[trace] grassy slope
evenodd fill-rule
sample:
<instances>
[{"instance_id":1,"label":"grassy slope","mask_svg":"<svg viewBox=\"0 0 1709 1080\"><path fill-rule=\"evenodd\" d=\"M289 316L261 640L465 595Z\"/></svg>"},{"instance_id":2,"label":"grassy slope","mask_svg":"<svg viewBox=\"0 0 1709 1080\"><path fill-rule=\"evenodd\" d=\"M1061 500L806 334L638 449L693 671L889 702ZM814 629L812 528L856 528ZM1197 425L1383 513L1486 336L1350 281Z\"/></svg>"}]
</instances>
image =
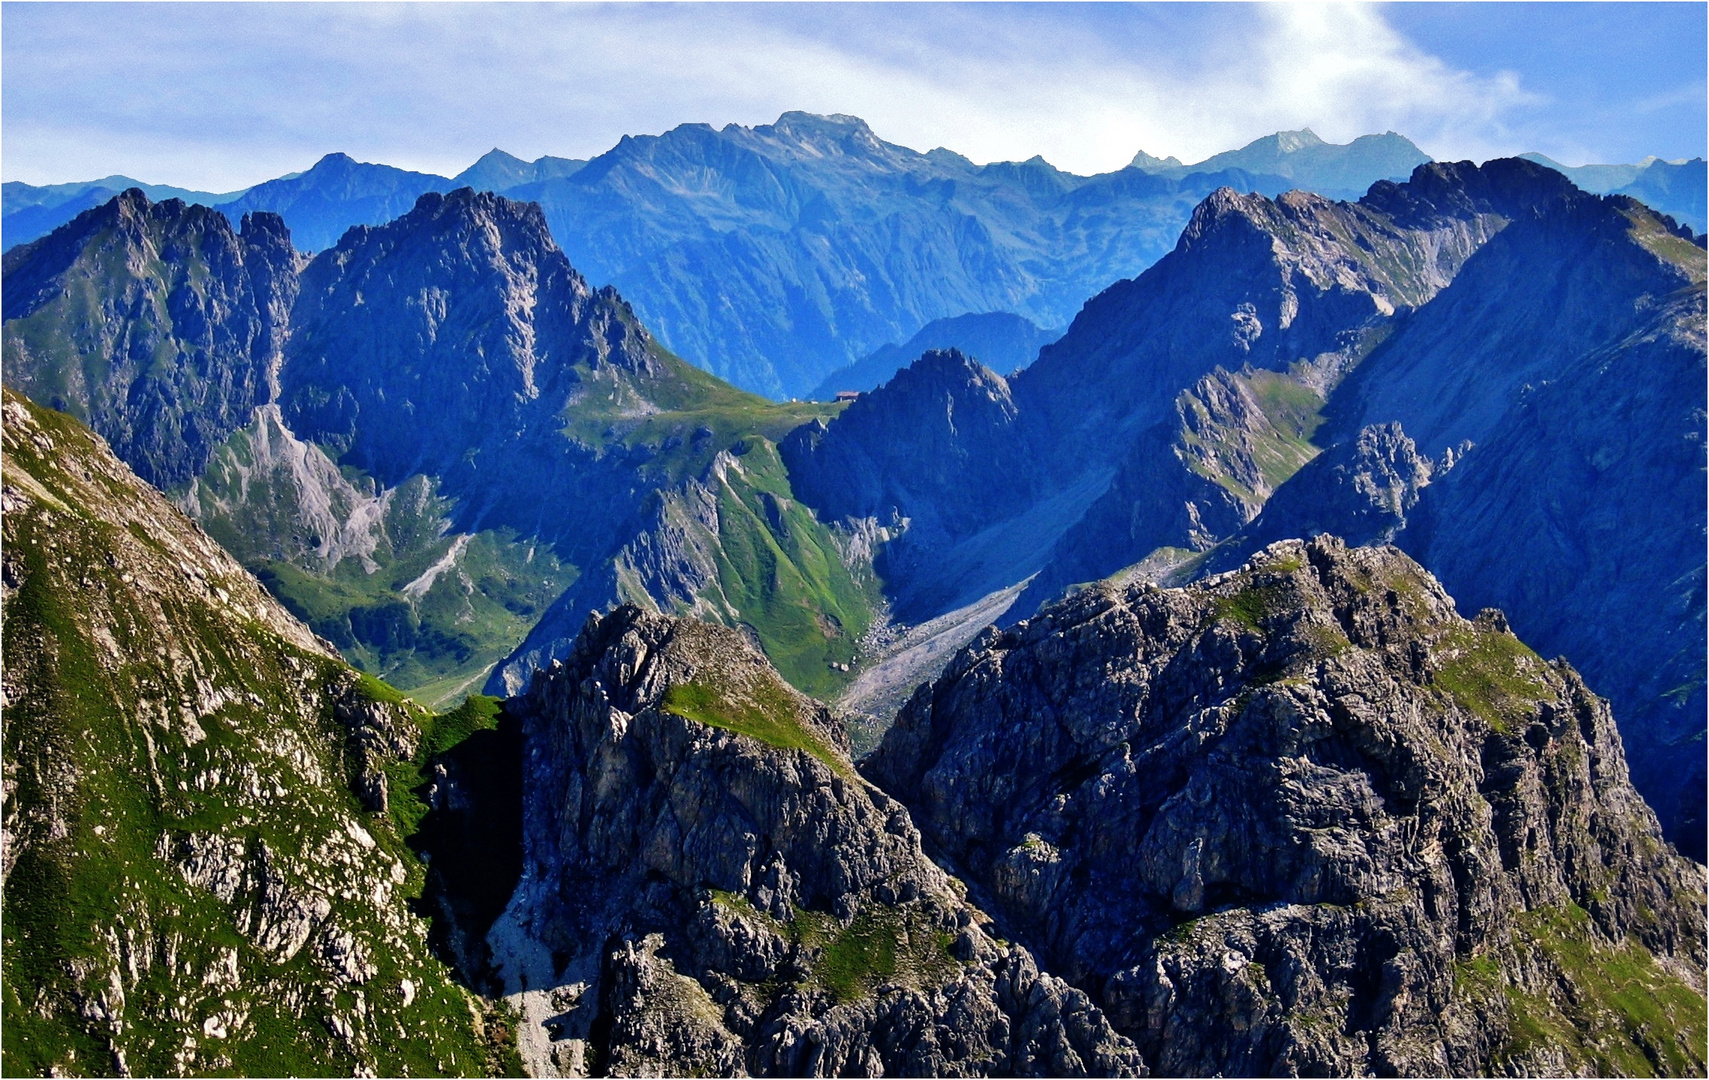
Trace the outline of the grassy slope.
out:
<instances>
[{"instance_id":1,"label":"grassy slope","mask_svg":"<svg viewBox=\"0 0 1709 1080\"><path fill-rule=\"evenodd\" d=\"M1211 420L1208 412L1191 391L1182 391L1181 404L1199 415L1197 430L1180 430L1176 439L1188 450L1187 465L1196 473L1220 485L1255 510L1262 505L1270 493L1320 452L1310 441L1321 422L1322 398L1289 374L1262 370L1247 370L1231 376L1253 395L1265 422L1255 430L1231 428ZM1249 471L1255 471L1265 490L1242 479Z\"/></svg>"},{"instance_id":2,"label":"grassy slope","mask_svg":"<svg viewBox=\"0 0 1709 1080\"><path fill-rule=\"evenodd\" d=\"M29 484L30 506L9 502L5 520L8 593L4 623L8 703L4 718L7 830L19 837L4 894L4 1069L7 1074L112 1074L118 1050L133 1073L343 1074L362 1063L384 1074L484 1073L504 1065L481 1031L487 1017L425 947L425 925L406 909L424 879L397 823L361 810L345 784L344 733L332 716L329 692L350 679L338 662L289 644L264 624L159 577L185 558L157 528L86 508L96 444L67 417L32 408L48 446L7 436L7 484ZM313 940L283 963L241 930L242 914L176 870L176 846L192 835L216 835L270 848L289 888L327 896L331 920L365 947L376 973L361 985L330 979ZM133 489L106 485L114 500L150 494L132 477ZM387 699L396 693L368 680L368 693ZM163 500L154 519L173 527ZM401 988L407 978L415 991L407 1006Z\"/></svg>"},{"instance_id":3,"label":"grassy slope","mask_svg":"<svg viewBox=\"0 0 1709 1080\"><path fill-rule=\"evenodd\" d=\"M362 670L378 674L434 707L458 700L521 641L539 615L576 577L575 568L561 561L549 546L533 544L510 528L486 529L462 540L456 557L419 596L401 591L447 555L460 538L451 531L452 501L439 495L432 479L415 476L391 492L383 513L366 531L372 542L367 558L347 557L335 562L320 556L301 504L305 496L290 470L258 461L256 422L232 435L216 454L192 491L199 518L212 536L245 563L288 608ZM344 520L379 501L380 493L370 478L348 469L313 492Z\"/></svg>"},{"instance_id":4,"label":"grassy slope","mask_svg":"<svg viewBox=\"0 0 1709 1080\"><path fill-rule=\"evenodd\" d=\"M1523 958L1551 977L1546 989L1526 989L1505 982L1494 959L1480 956L1455 965L1455 990L1508 1018L1507 1044L1497 1050L1496 1061L1518 1071L1534 1071L1536 1061L1559 1061L1569 1074L1607 1076L1701 1076L1709 1056L1704 1019L1705 998L1635 943L1612 944L1599 938L1587 912L1571 902L1522 914L1513 944Z\"/></svg>"},{"instance_id":5,"label":"grassy slope","mask_svg":"<svg viewBox=\"0 0 1709 1080\"><path fill-rule=\"evenodd\" d=\"M198 482L199 515L212 535L244 561L279 599L360 669L381 675L430 706L454 703L520 642L545 608L580 575L551 549L505 526L473 534L454 564L419 598L400 591L450 550L453 506L426 476L413 478L395 492L378 530L369 568L349 557L330 567L313 551L317 537L304 537L302 495L289 476L258 473L253 424L230 437ZM834 416L842 406L799 402L775 403L741 391L659 349L653 373L641 375L611 367L578 369L584 389L560 414L563 436L602 453L618 445L645 453L633 477L645 489L671 489L693 480L712 485L718 501L718 597L702 609L748 627L791 682L810 693L831 694L850 676L832 665L854 661L856 641L870 623L876 590L845 567L831 532L793 498L774 443L801 422ZM345 468L348 490L328 493L335 511L346 517L360 499L380 497L371 479ZM712 477L713 460L722 452L734 453L743 464L720 481Z\"/></svg>"},{"instance_id":6,"label":"grassy slope","mask_svg":"<svg viewBox=\"0 0 1709 1080\"><path fill-rule=\"evenodd\" d=\"M640 473L648 483L664 487L696 480L711 487L717 500L718 534L712 538L717 564L717 596L706 596L702 610L750 629L783 677L800 690L822 697L832 696L851 676L833 665L850 665L857 657L855 644L870 624L878 599L876 582L856 574L843 561L834 534L795 498L775 445L787 432L813 419L831 420L847 405L806 402L775 403L736 388L660 349L657 376L646 378L606 370L583 373L587 391L562 414L565 436L592 446L623 445L652 452ZM720 474L712 468L719 453L729 453L738 464Z\"/></svg>"},{"instance_id":7,"label":"grassy slope","mask_svg":"<svg viewBox=\"0 0 1709 1080\"><path fill-rule=\"evenodd\" d=\"M832 536L808 508L793 499L785 470L772 442L754 437L735 446L739 469L730 469L717 491L719 510L718 569L722 597L736 608L735 620L751 628L773 663L790 683L810 694L828 699L847 681L848 675L831 664L851 665L857 658L857 643L870 625L878 594L875 579L857 577L843 561Z\"/></svg>"}]
</instances>

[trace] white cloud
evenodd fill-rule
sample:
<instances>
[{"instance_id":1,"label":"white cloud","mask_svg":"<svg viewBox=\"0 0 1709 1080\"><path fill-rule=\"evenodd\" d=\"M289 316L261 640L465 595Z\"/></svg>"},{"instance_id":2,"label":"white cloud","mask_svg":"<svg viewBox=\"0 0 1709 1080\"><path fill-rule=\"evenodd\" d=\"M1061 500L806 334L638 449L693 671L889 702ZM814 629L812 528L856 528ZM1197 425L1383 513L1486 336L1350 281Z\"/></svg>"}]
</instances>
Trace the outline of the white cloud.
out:
<instances>
[{"instance_id":1,"label":"white cloud","mask_svg":"<svg viewBox=\"0 0 1709 1080\"><path fill-rule=\"evenodd\" d=\"M943 144L978 161L1043 156L1060 167L1083 173L1119 168L1139 149L1195 161L1275 130L1308 126L1334 141L1385 129L1401 130L1436 156L1487 156L1519 150L1506 135L1508 116L1537 102L1512 74L1474 77L1414 48L1370 6L1279 4L1253 7L859 6L742 6L280 5L107 7L101 20L8 6L4 77L6 177L41 182L123 171L151 181L227 190L302 166L331 149L407 167L453 174L494 144L524 156L598 154L624 134L658 132L685 121L765 123L787 109L860 114L885 139L923 149Z\"/></svg>"}]
</instances>

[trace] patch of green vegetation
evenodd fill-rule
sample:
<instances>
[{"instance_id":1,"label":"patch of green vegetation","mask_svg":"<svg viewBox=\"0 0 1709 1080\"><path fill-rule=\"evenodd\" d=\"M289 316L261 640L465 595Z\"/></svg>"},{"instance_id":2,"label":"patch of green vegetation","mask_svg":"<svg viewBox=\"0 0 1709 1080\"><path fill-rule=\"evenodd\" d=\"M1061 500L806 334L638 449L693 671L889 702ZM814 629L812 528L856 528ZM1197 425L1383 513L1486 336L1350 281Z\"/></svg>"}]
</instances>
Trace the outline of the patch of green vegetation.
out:
<instances>
[{"instance_id":1,"label":"patch of green vegetation","mask_svg":"<svg viewBox=\"0 0 1709 1080\"><path fill-rule=\"evenodd\" d=\"M1700 247L1666 229L1657 215L1646 208L1622 211L1632 225L1631 234L1638 243L1660 258L1687 271L1694 283L1702 283L1709 275L1709 255Z\"/></svg>"},{"instance_id":2,"label":"patch of green vegetation","mask_svg":"<svg viewBox=\"0 0 1709 1080\"><path fill-rule=\"evenodd\" d=\"M330 563L328 538L312 534L296 477L288 470L259 468L253 446L266 417L234 433L217 451L192 490L202 527L262 580L269 591L356 666L384 678L432 707L449 706L480 685L491 667L515 649L551 603L576 581L579 572L553 549L504 526L461 536L452 529L455 501L438 495L435 481L418 474L399 485L383 502L384 514L368 526L368 549ZM366 520L381 493L371 476L346 465L321 494L336 518Z\"/></svg>"},{"instance_id":3,"label":"patch of green vegetation","mask_svg":"<svg viewBox=\"0 0 1709 1080\"><path fill-rule=\"evenodd\" d=\"M1344 632L1337 626L1314 624L1303 628L1303 635L1309 644L1310 654L1313 659L1328 659L1342 654L1352 647L1351 643Z\"/></svg>"},{"instance_id":4,"label":"patch of green vegetation","mask_svg":"<svg viewBox=\"0 0 1709 1080\"><path fill-rule=\"evenodd\" d=\"M689 720L738 733L779 748L805 751L842 775L853 778L852 769L817 734L804 724L786 690L762 673L756 673L755 683L741 691L697 681L672 685L667 692L662 704L665 711Z\"/></svg>"},{"instance_id":5,"label":"patch of green vegetation","mask_svg":"<svg viewBox=\"0 0 1709 1080\"><path fill-rule=\"evenodd\" d=\"M1518 1056L1533 1050L1561 1051L1596 1075L1703 1075L1709 1035L1704 1022L1706 998L1656 963L1650 953L1632 941L1612 946L1599 941L1586 911L1571 903L1521 914L1516 944L1523 949L1536 949L1564 978L1571 989L1557 997L1509 987L1511 1055Z\"/></svg>"},{"instance_id":6,"label":"patch of green vegetation","mask_svg":"<svg viewBox=\"0 0 1709 1080\"><path fill-rule=\"evenodd\" d=\"M551 602L577 578L574 568L558 561L548 548L519 543L510 530L490 530L471 536L450 568L438 574L424 593L412 598L401 590L452 547L447 537L425 552L367 575L355 560L344 560L329 574L318 574L281 560L264 560L250 566L270 592L357 667L379 675L431 707L449 704L478 686L492 666L516 648Z\"/></svg>"},{"instance_id":7,"label":"patch of green vegetation","mask_svg":"<svg viewBox=\"0 0 1709 1080\"><path fill-rule=\"evenodd\" d=\"M1274 615L1287 609L1289 591L1286 585L1279 583L1254 584L1248 583L1231 595L1219 596L1213 601L1213 619L1231 619L1255 631L1262 631L1264 622Z\"/></svg>"},{"instance_id":8,"label":"patch of green vegetation","mask_svg":"<svg viewBox=\"0 0 1709 1080\"><path fill-rule=\"evenodd\" d=\"M1248 368L1230 377L1249 391L1264 419L1259 425L1231 425L1213 417L1209 408L1191 391L1182 391L1177 406L1194 414L1197 421L1177 434L1178 443L1188 451L1184 460L1189 470L1221 486L1250 507L1261 506L1267 496L1321 451L1310 441L1322 421L1323 398L1289 373Z\"/></svg>"},{"instance_id":9,"label":"patch of green vegetation","mask_svg":"<svg viewBox=\"0 0 1709 1080\"><path fill-rule=\"evenodd\" d=\"M1254 460L1269 487L1274 491L1320 451L1311 441L1324 419L1322 412L1324 401L1316 392L1289 374L1261 369L1250 369L1237 376L1245 382L1269 422L1270 428L1254 447Z\"/></svg>"},{"instance_id":10,"label":"patch of green vegetation","mask_svg":"<svg viewBox=\"0 0 1709 1080\"><path fill-rule=\"evenodd\" d=\"M860 999L886 983L895 982L919 988L935 986L950 978L958 965L950 952L952 937L928 921L920 910L910 907L895 908L878 905L862 908L846 927L829 915L797 908L792 923L797 941L818 954L807 981L828 991L841 1003Z\"/></svg>"},{"instance_id":11,"label":"patch of green vegetation","mask_svg":"<svg viewBox=\"0 0 1709 1080\"><path fill-rule=\"evenodd\" d=\"M1434 682L1460 706L1472 712L1498 732L1509 734L1535 714L1537 702L1553 697L1545 675L1547 668L1542 660L1512 634L1479 627L1453 630L1437 643L1436 649L1448 653L1450 657L1434 675Z\"/></svg>"},{"instance_id":12,"label":"patch of green vegetation","mask_svg":"<svg viewBox=\"0 0 1709 1080\"><path fill-rule=\"evenodd\" d=\"M747 438L757 437L776 442L793 429L813 419L832 420L846 403L775 402L739 389L661 349L656 349L657 371L645 377L611 368L577 368L584 390L565 409L560 418L564 435L603 454L613 446L646 447L654 452L642 468L648 480L667 485L704 474L716 454Z\"/></svg>"},{"instance_id":13,"label":"patch of green vegetation","mask_svg":"<svg viewBox=\"0 0 1709 1080\"><path fill-rule=\"evenodd\" d=\"M858 641L870 626L877 599L876 582L859 580L843 561L829 530L803 505L793 499L787 476L773 443L754 437L736 445L738 469L730 469L718 489L719 543L716 551L721 598L736 609L736 619L753 629L768 657L788 682L807 693L824 699L833 696L852 676L841 667L853 665L858 656Z\"/></svg>"}]
</instances>

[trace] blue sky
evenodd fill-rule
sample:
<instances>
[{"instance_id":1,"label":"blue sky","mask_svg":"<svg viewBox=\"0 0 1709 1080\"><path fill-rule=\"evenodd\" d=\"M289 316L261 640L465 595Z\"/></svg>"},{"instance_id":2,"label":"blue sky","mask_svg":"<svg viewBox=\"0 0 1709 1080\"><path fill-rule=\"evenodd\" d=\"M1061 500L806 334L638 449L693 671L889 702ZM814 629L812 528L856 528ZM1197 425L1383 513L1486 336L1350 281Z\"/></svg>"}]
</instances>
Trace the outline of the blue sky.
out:
<instances>
[{"instance_id":1,"label":"blue sky","mask_svg":"<svg viewBox=\"0 0 1709 1080\"><path fill-rule=\"evenodd\" d=\"M941 144L981 161L1042 156L1081 174L1122 167L1137 149L1194 161L1273 131L1307 126L1334 142L1381 130L1401 131L1438 158L1485 158L1535 149L1570 164L1704 155L1709 119L1709 7L1704 4L1433 4L519 5L3 4L0 14L0 176L35 183L88 179L119 171L146 181L226 191L307 166L328 151L449 175L495 145L520 155L594 156L625 134L657 133L682 122L765 124L787 109L859 114L885 139L924 150Z\"/></svg>"}]
</instances>

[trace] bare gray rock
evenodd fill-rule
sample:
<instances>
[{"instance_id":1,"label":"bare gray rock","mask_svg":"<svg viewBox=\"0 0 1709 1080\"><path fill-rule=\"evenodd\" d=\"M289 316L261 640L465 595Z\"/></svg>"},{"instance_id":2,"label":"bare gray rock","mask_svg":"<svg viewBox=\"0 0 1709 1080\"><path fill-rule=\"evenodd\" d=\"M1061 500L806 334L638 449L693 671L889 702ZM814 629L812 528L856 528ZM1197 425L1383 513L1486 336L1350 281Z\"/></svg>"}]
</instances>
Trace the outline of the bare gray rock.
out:
<instances>
[{"instance_id":1,"label":"bare gray rock","mask_svg":"<svg viewBox=\"0 0 1709 1080\"><path fill-rule=\"evenodd\" d=\"M1654 816L1632 788L1609 710L1563 662L1545 663L1513 637L1499 611L1466 622L1432 578L1394 548L1350 549L1329 537L1271 545L1240 570L1179 591L1146 585L1093 587L1008 631L989 631L907 705L862 771L911 806L928 842L989 903L1001 929L1094 996L1158 1071L1175 1075L1625 1070L1653 1056L1671 1070L1698 1069L1702 1053L1667 1030L1620 1028L1621 1003L1583 957L1671 972L1678 1001L1702 1001L1704 951L1703 874L1662 842ZM1554 1025L1557 1059L1523 1033L1533 1022Z\"/></svg>"},{"instance_id":2,"label":"bare gray rock","mask_svg":"<svg viewBox=\"0 0 1709 1080\"><path fill-rule=\"evenodd\" d=\"M985 917L961 898L960 886L926 858L906 809L862 780L848 761L846 735L828 709L790 689L737 631L625 609L590 619L569 658L537 676L527 692L507 706L524 725L525 866L513 910L520 910L533 936L560 957L595 956L598 985L582 997L598 1013L587 1027L600 1060L619 1073L752 1073L756 1075L1133 1074L1143 1068L1139 1056L1084 993L1037 971L1026 951L993 940Z\"/></svg>"}]
</instances>

